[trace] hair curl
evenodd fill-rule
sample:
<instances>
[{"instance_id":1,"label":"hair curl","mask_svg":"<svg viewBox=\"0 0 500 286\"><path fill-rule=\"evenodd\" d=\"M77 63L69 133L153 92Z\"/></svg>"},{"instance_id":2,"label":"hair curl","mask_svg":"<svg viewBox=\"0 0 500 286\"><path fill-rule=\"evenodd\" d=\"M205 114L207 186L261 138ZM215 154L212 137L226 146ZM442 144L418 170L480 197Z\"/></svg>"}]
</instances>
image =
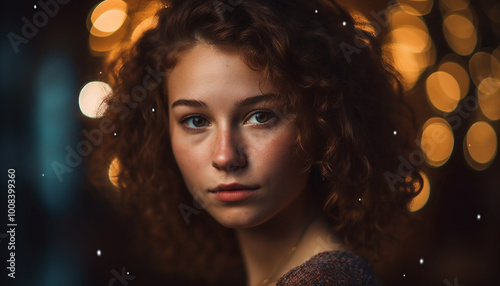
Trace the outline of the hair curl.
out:
<instances>
[{"instance_id":1,"label":"hair curl","mask_svg":"<svg viewBox=\"0 0 500 286\"><path fill-rule=\"evenodd\" d=\"M108 66L113 92L106 101L107 107L102 119L112 125L113 132L105 134L103 143L93 157L93 166L97 174L93 181L98 185L111 186L107 177L107 169L111 161L117 157L120 166L118 176L118 196L125 209L136 218L162 266L169 271L180 271L195 278L215 281L224 275L225 279L238 281L242 274L242 262L233 232L221 226L204 211L192 217L187 225L179 209L183 207L194 212L198 211L184 184L170 147L166 79L182 53L201 42L223 49L238 50L250 68L261 71L274 83L299 128L298 151L303 154L311 173L310 182L325 214L334 228L350 247L377 250L380 239L388 236L384 230L394 218L408 213L408 204L423 186L417 167L402 175L399 166L401 157L418 148L409 141L413 125L411 109L402 101L403 90L395 70L384 59L380 42L375 36L362 30L349 14L332 0L249 0L231 1L171 0L157 13L158 25L145 32L134 44L120 52Z\"/></svg>"}]
</instances>

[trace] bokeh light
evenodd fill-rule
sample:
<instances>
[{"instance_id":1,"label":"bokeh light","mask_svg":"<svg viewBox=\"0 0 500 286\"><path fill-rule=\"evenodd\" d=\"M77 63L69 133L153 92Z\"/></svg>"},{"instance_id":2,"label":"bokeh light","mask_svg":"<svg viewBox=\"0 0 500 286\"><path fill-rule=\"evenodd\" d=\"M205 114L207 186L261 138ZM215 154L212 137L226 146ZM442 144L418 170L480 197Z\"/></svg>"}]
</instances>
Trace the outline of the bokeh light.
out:
<instances>
[{"instance_id":1,"label":"bokeh light","mask_svg":"<svg viewBox=\"0 0 500 286\"><path fill-rule=\"evenodd\" d=\"M114 33L107 37L99 37L92 34L89 35L89 46L94 55L97 56L105 55L108 52L120 46L120 41L123 39L127 32L123 29L119 29L118 31Z\"/></svg>"},{"instance_id":2,"label":"bokeh light","mask_svg":"<svg viewBox=\"0 0 500 286\"><path fill-rule=\"evenodd\" d=\"M103 104L103 100L112 92L112 88L106 83L99 81L93 81L88 83L81 89L79 97L79 106L82 113L86 116L90 118L96 118L101 116L106 108L106 104Z\"/></svg>"},{"instance_id":3,"label":"bokeh light","mask_svg":"<svg viewBox=\"0 0 500 286\"><path fill-rule=\"evenodd\" d=\"M398 43L404 49L409 52L416 53L420 53L425 51L429 49L429 47L431 40L427 32L414 26L403 26L396 29L391 32L392 40Z\"/></svg>"},{"instance_id":4,"label":"bokeh light","mask_svg":"<svg viewBox=\"0 0 500 286\"><path fill-rule=\"evenodd\" d=\"M428 76L426 83L426 89L428 98L434 107L440 110L445 112L449 112L453 111L456 107L461 97L461 92L460 87L457 81L453 76L446 72L441 71L437 71Z\"/></svg>"},{"instance_id":5,"label":"bokeh light","mask_svg":"<svg viewBox=\"0 0 500 286\"><path fill-rule=\"evenodd\" d=\"M421 141L421 146L427 158L427 162L430 166L437 167L442 166L450 158L454 145L454 141L453 132L448 122L441 118L433 117L424 124Z\"/></svg>"},{"instance_id":6,"label":"bokeh light","mask_svg":"<svg viewBox=\"0 0 500 286\"><path fill-rule=\"evenodd\" d=\"M467 9L469 6L469 0L440 0L440 7L445 10L448 11L458 11Z\"/></svg>"},{"instance_id":7,"label":"bokeh light","mask_svg":"<svg viewBox=\"0 0 500 286\"><path fill-rule=\"evenodd\" d=\"M119 29L124 22L127 16L126 12L119 10L110 10L105 12L95 20L93 24L93 28L94 28L105 33L112 33Z\"/></svg>"},{"instance_id":8,"label":"bokeh light","mask_svg":"<svg viewBox=\"0 0 500 286\"><path fill-rule=\"evenodd\" d=\"M480 121L473 124L469 129L465 138L464 144L466 151L472 160L476 163L483 165L487 165L493 160L496 155L497 149L497 136L495 131L489 123L482 121ZM468 163L475 169L479 169L476 164L472 164Z\"/></svg>"},{"instance_id":9,"label":"bokeh light","mask_svg":"<svg viewBox=\"0 0 500 286\"><path fill-rule=\"evenodd\" d=\"M485 78L481 83L477 89L478 93L478 97L479 105L483 114L490 120L496 120L500 119L500 81L495 78Z\"/></svg>"},{"instance_id":10,"label":"bokeh light","mask_svg":"<svg viewBox=\"0 0 500 286\"><path fill-rule=\"evenodd\" d=\"M419 29L423 30L427 30L427 26L423 18L415 15L417 13L408 13L413 8L407 7L405 11L398 7L390 10L390 26L391 30L404 26L414 26Z\"/></svg>"},{"instance_id":11,"label":"bokeh light","mask_svg":"<svg viewBox=\"0 0 500 286\"><path fill-rule=\"evenodd\" d=\"M119 158L114 158L111 163L109 167L108 176L111 183L116 187L118 187L118 177L120 170L120 163L118 159Z\"/></svg>"},{"instance_id":12,"label":"bokeh light","mask_svg":"<svg viewBox=\"0 0 500 286\"><path fill-rule=\"evenodd\" d=\"M90 20L92 24L90 29L90 33L96 36L102 37L107 36L115 32L122 26L125 21L127 17L127 4L120 0L105 0L95 6L91 13Z\"/></svg>"},{"instance_id":13,"label":"bokeh light","mask_svg":"<svg viewBox=\"0 0 500 286\"><path fill-rule=\"evenodd\" d=\"M390 42L385 46L389 52L396 68L403 76L405 89L409 89L413 87L419 78L421 74L426 68L435 63L436 53L432 39L430 38L428 29L422 17L416 16L420 13L411 7L405 7L405 9L392 9L390 12L390 31L388 35Z\"/></svg>"},{"instance_id":14,"label":"bokeh light","mask_svg":"<svg viewBox=\"0 0 500 286\"><path fill-rule=\"evenodd\" d=\"M448 61L443 63L439 66L438 70L449 74L450 75L455 79L458 84L460 91L460 99L464 98L469 90L470 86L470 81L469 76L466 70L459 64L455 62L451 61Z\"/></svg>"},{"instance_id":15,"label":"bokeh light","mask_svg":"<svg viewBox=\"0 0 500 286\"><path fill-rule=\"evenodd\" d=\"M398 2L403 10L408 13L414 15L416 15L420 16L428 14L432 9L434 2L433 0L421 0L417 1L413 0L398 0ZM408 9L410 7L413 9Z\"/></svg>"},{"instance_id":16,"label":"bokeh light","mask_svg":"<svg viewBox=\"0 0 500 286\"><path fill-rule=\"evenodd\" d=\"M127 34L128 20L128 16L127 12L128 8L127 4L123 1L119 0L106 0L99 3L93 8L89 14L87 22L88 28L90 32L89 37L89 46L91 51L94 56L104 56L108 52L119 46L122 40Z\"/></svg>"},{"instance_id":17,"label":"bokeh light","mask_svg":"<svg viewBox=\"0 0 500 286\"><path fill-rule=\"evenodd\" d=\"M477 52L470 58L469 63L469 72L472 80L476 87L479 86L483 79L490 77L492 75L491 64L491 54L484 52Z\"/></svg>"},{"instance_id":18,"label":"bokeh light","mask_svg":"<svg viewBox=\"0 0 500 286\"><path fill-rule=\"evenodd\" d=\"M460 55L466 56L471 54L476 47L477 43L477 33L472 21L463 15L459 14L449 14L444 18L443 25L443 31L448 44L453 51Z\"/></svg>"},{"instance_id":19,"label":"bokeh light","mask_svg":"<svg viewBox=\"0 0 500 286\"><path fill-rule=\"evenodd\" d=\"M423 184L421 192L410 202L409 209L411 212L415 212L423 208L426 204L427 203L430 196L430 191L431 187L430 186L430 182L426 174L422 172L420 172L421 177L422 176L423 180Z\"/></svg>"}]
</instances>

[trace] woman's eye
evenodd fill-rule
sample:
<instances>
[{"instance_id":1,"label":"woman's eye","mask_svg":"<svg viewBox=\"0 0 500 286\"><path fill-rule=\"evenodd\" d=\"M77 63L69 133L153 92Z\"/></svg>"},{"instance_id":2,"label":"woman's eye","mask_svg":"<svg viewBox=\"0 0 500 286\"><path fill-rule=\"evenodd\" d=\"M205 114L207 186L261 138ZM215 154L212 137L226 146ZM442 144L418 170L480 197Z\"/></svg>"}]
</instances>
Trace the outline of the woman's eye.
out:
<instances>
[{"instance_id":1,"label":"woman's eye","mask_svg":"<svg viewBox=\"0 0 500 286\"><path fill-rule=\"evenodd\" d=\"M273 113L270 112L260 111L252 114L247 121L253 124L264 124L268 122L275 117Z\"/></svg>"},{"instance_id":2,"label":"woman's eye","mask_svg":"<svg viewBox=\"0 0 500 286\"><path fill-rule=\"evenodd\" d=\"M188 128L192 128L193 129L209 126L211 124L206 119L200 116L190 116L192 117L185 118L181 123L185 124Z\"/></svg>"}]
</instances>

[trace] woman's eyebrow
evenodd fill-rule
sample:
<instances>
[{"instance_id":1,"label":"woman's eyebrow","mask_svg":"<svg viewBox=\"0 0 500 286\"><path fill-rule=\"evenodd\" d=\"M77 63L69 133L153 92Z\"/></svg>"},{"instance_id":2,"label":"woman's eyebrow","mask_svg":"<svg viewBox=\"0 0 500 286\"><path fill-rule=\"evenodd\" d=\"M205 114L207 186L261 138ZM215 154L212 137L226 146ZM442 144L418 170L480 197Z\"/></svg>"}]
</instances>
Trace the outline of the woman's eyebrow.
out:
<instances>
[{"instance_id":1,"label":"woman's eyebrow","mask_svg":"<svg viewBox=\"0 0 500 286\"><path fill-rule=\"evenodd\" d=\"M276 94L275 94L269 93L271 94L265 94L249 97L239 101L235 103L236 106L240 106L242 107L254 105L262 102L269 101L276 98ZM209 106L203 101L197 100L183 99L179 99L172 104L171 109L172 109L177 106L184 106L201 108L206 108Z\"/></svg>"},{"instance_id":2,"label":"woman's eyebrow","mask_svg":"<svg viewBox=\"0 0 500 286\"><path fill-rule=\"evenodd\" d=\"M206 103L202 101L198 100L191 100L185 99L181 99L176 101L172 104L171 109L172 109L177 106L181 106L196 107L208 107Z\"/></svg>"},{"instance_id":3,"label":"woman's eyebrow","mask_svg":"<svg viewBox=\"0 0 500 286\"><path fill-rule=\"evenodd\" d=\"M237 102L236 103L235 105L244 107L254 105L262 102L269 101L276 98L277 96L276 94L268 93L270 94L265 94L249 97L244 99Z\"/></svg>"}]
</instances>

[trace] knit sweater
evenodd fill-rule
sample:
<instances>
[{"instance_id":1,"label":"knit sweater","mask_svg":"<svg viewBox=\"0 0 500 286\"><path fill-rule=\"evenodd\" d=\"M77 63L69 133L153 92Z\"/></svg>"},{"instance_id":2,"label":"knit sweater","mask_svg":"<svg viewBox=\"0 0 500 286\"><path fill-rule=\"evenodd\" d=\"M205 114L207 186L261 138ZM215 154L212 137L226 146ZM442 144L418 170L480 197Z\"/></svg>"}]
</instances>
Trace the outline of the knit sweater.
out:
<instances>
[{"instance_id":1,"label":"knit sweater","mask_svg":"<svg viewBox=\"0 0 500 286\"><path fill-rule=\"evenodd\" d=\"M339 251L327 251L315 255L301 265L294 268L285 274L277 281L276 286L351 286L377 286L379 285L373 273L371 265L362 257L351 252Z\"/></svg>"}]
</instances>

